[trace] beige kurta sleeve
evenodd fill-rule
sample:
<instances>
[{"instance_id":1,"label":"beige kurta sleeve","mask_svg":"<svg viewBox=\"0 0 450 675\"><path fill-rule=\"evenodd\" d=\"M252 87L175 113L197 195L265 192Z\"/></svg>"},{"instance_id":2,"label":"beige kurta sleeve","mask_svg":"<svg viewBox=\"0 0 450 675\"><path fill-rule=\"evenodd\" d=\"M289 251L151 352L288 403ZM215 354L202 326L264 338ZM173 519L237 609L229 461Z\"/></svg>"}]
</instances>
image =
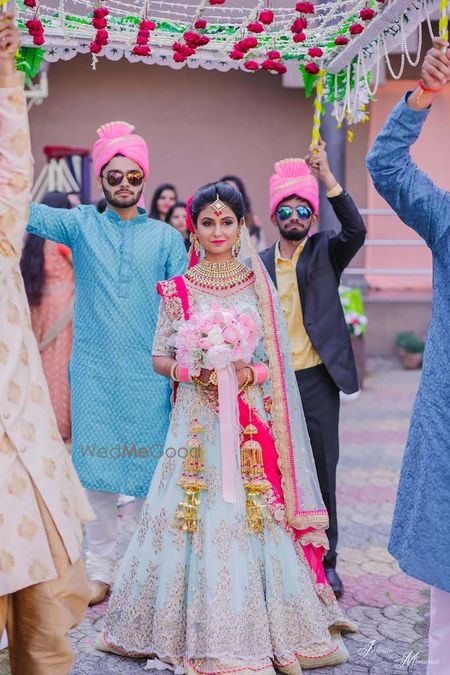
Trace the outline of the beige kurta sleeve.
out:
<instances>
[{"instance_id":1,"label":"beige kurta sleeve","mask_svg":"<svg viewBox=\"0 0 450 675\"><path fill-rule=\"evenodd\" d=\"M5 237L13 247L17 256L20 256L24 232L27 224L33 176L33 158L31 154L29 126L24 90L24 78L23 73L17 73L8 77L0 77L0 103L1 113L0 136L0 243L3 238L3 246L7 246Z\"/></svg>"},{"instance_id":2,"label":"beige kurta sleeve","mask_svg":"<svg viewBox=\"0 0 450 675\"><path fill-rule=\"evenodd\" d=\"M28 305L19 265L23 234L27 223L32 176L29 131L22 75L0 80L0 580L0 596L9 594L26 587L54 579L57 574L45 522L37 501L41 498L60 536L70 561L74 563L80 558L82 539L80 520L94 518L66 448L59 434L35 337L32 330Z\"/></svg>"}]
</instances>

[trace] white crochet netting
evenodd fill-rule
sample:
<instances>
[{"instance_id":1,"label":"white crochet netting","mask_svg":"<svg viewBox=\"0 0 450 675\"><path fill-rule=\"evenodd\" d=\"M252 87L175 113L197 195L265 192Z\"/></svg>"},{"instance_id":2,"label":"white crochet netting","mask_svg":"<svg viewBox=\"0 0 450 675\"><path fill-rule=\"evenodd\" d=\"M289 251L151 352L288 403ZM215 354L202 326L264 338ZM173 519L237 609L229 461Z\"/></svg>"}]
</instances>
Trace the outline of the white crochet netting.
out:
<instances>
[{"instance_id":1,"label":"white crochet netting","mask_svg":"<svg viewBox=\"0 0 450 675\"><path fill-rule=\"evenodd\" d=\"M291 61L306 63L312 60L307 53L310 47L319 46L325 54L315 62L328 73L335 76L335 91L330 93L332 80L328 77L325 100L340 100L336 115L341 116L355 104L353 92L365 88L368 94L374 93L377 85L377 63L386 57L390 66L388 54L394 47L403 46L403 63L411 58L407 51L406 38L439 6L437 0L313 0L315 14L301 15L295 10L296 0L227 0L221 5L211 5L208 0L186 0L182 2L167 2L163 0L107 0L96 2L85 0L38 0L38 17L43 21L45 32L45 59L50 62L73 59L78 53L89 53L96 31L91 24L94 7L104 6L109 9L108 22L109 43L93 61L105 57L113 61L126 57L130 62L141 61L150 64L168 65L173 68L198 67L223 71L244 68L245 61L250 59L262 63L270 50L278 50L284 63ZM172 43L183 42L183 32L192 29L194 21L200 17L207 20L207 29L200 31L211 39L208 45L197 49L196 54L181 63L176 63L173 58ZM150 35L151 55L143 57L133 54L140 19L145 17L154 21L157 27ZM237 40L254 34L259 44L240 61L230 59L229 54ZM250 33L247 28L248 24L256 20L264 8L272 9L275 21L260 34ZM34 17L36 11L23 6L23 0L17 0L19 15L19 25L24 33L24 45L32 45L24 23ZM290 29L294 19L304 16L308 21L305 42L295 43ZM368 7L375 11L375 18L365 22L359 16L360 10ZM365 28L360 35L350 36L349 27L355 23L361 23ZM337 46L333 43L337 35L344 35L350 40L346 46Z\"/></svg>"}]
</instances>

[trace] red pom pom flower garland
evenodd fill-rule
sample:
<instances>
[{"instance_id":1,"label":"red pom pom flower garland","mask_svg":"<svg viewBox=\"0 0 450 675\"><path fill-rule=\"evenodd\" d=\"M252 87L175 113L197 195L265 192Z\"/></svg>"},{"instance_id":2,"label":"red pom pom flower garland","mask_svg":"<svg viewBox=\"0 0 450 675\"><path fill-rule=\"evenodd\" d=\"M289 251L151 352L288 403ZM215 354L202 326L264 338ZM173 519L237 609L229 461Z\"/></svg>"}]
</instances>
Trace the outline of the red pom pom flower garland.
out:
<instances>
[{"instance_id":1,"label":"red pom pom flower garland","mask_svg":"<svg viewBox=\"0 0 450 675\"><path fill-rule=\"evenodd\" d=\"M96 34L94 39L90 44L90 51L94 54L98 54L102 51L103 47L108 45L109 37L107 27L107 18L109 11L105 6L99 6L94 9L92 21L92 25L96 30Z\"/></svg>"}]
</instances>

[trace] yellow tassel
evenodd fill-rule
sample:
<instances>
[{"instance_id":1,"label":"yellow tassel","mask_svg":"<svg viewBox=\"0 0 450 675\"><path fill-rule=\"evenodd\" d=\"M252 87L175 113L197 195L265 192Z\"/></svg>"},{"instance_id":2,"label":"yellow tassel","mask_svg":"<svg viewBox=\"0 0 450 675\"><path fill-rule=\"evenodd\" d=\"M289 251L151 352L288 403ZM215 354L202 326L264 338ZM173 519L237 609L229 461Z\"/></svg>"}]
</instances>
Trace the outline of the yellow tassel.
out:
<instances>
[{"instance_id":1,"label":"yellow tassel","mask_svg":"<svg viewBox=\"0 0 450 675\"><path fill-rule=\"evenodd\" d=\"M243 430L243 434L246 435L252 436L257 434L257 428L250 422Z\"/></svg>"},{"instance_id":2,"label":"yellow tassel","mask_svg":"<svg viewBox=\"0 0 450 675\"><path fill-rule=\"evenodd\" d=\"M175 516L178 528L191 534L198 530L198 514L200 502L198 495L201 489L205 489L206 488L192 484L192 485L184 487L185 495L185 500L179 503Z\"/></svg>"},{"instance_id":3,"label":"yellow tassel","mask_svg":"<svg viewBox=\"0 0 450 675\"><path fill-rule=\"evenodd\" d=\"M323 99L325 79L325 72L322 68L318 75L316 87L316 97L314 103L312 138L310 146L310 150L314 150L319 144L321 139L320 135L321 119L321 115L323 111Z\"/></svg>"},{"instance_id":4,"label":"yellow tassel","mask_svg":"<svg viewBox=\"0 0 450 675\"><path fill-rule=\"evenodd\" d=\"M264 525L264 506L261 495L270 488L270 484L267 480L265 476L263 461L263 454L261 444L252 437L258 433L255 426L250 422L243 430L243 435L251 437L241 445L241 472L244 486L246 493L246 510L247 514L246 521L247 530L251 533L262 533Z\"/></svg>"},{"instance_id":5,"label":"yellow tassel","mask_svg":"<svg viewBox=\"0 0 450 675\"><path fill-rule=\"evenodd\" d=\"M248 489L246 491L246 513L247 511L246 522L247 530L251 533L259 533L263 532L264 526L264 505L261 501L261 497L259 492Z\"/></svg>"},{"instance_id":6,"label":"yellow tassel","mask_svg":"<svg viewBox=\"0 0 450 675\"><path fill-rule=\"evenodd\" d=\"M208 488L203 476L204 470L204 447L197 435L203 431L202 425L196 417L192 422L189 429L190 437L187 442L187 449L188 453L183 462L182 478L176 483L184 490L185 496L184 501L179 503L175 516L175 521L178 528L186 532L191 533L195 532L198 528L200 499L199 492Z\"/></svg>"},{"instance_id":7,"label":"yellow tassel","mask_svg":"<svg viewBox=\"0 0 450 675\"><path fill-rule=\"evenodd\" d=\"M197 435L203 432L203 428L201 424L197 418L195 418L192 422L189 429L189 433L196 436Z\"/></svg>"},{"instance_id":8,"label":"yellow tassel","mask_svg":"<svg viewBox=\"0 0 450 675\"><path fill-rule=\"evenodd\" d=\"M450 40L449 39L449 31L448 27L449 23L448 14L448 0L440 0L439 7L440 14L439 25L439 36L446 41Z\"/></svg>"}]
</instances>

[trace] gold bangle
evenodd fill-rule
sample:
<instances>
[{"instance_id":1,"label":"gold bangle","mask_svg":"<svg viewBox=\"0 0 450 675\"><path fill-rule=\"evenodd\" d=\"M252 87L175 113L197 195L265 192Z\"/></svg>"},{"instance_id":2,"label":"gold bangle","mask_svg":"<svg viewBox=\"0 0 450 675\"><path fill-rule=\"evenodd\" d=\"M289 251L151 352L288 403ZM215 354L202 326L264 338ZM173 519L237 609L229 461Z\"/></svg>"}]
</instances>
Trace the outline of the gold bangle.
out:
<instances>
[{"instance_id":1,"label":"gold bangle","mask_svg":"<svg viewBox=\"0 0 450 675\"><path fill-rule=\"evenodd\" d=\"M208 382L206 382L206 383L201 380L200 377L196 376L192 376L192 382L199 385L203 387L207 387L208 386Z\"/></svg>"},{"instance_id":2,"label":"gold bangle","mask_svg":"<svg viewBox=\"0 0 450 675\"><path fill-rule=\"evenodd\" d=\"M253 367L250 365L249 367L252 374L251 386L253 386L257 381L257 376L255 371Z\"/></svg>"},{"instance_id":3,"label":"gold bangle","mask_svg":"<svg viewBox=\"0 0 450 675\"><path fill-rule=\"evenodd\" d=\"M343 190L342 186L338 183L337 183L329 190L328 190L326 194L327 198L332 198L340 195L343 191Z\"/></svg>"},{"instance_id":4,"label":"gold bangle","mask_svg":"<svg viewBox=\"0 0 450 675\"><path fill-rule=\"evenodd\" d=\"M171 367L170 372L170 378L175 382L179 382L179 381L175 374L175 370L176 370L178 366L177 362L174 362Z\"/></svg>"},{"instance_id":5,"label":"gold bangle","mask_svg":"<svg viewBox=\"0 0 450 675\"><path fill-rule=\"evenodd\" d=\"M248 374L249 366L246 366L246 378L239 391L243 391L249 387L250 383L250 378Z\"/></svg>"},{"instance_id":6,"label":"gold bangle","mask_svg":"<svg viewBox=\"0 0 450 675\"><path fill-rule=\"evenodd\" d=\"M211 385L217 386L218 384L217 374L215 370L212 370L210 374L209 378L207 382L202 381L199 377L194 377L192 378L193 382L194 382L200 385L200 386L207 387Z\"/></svg>"}]
</instances>

